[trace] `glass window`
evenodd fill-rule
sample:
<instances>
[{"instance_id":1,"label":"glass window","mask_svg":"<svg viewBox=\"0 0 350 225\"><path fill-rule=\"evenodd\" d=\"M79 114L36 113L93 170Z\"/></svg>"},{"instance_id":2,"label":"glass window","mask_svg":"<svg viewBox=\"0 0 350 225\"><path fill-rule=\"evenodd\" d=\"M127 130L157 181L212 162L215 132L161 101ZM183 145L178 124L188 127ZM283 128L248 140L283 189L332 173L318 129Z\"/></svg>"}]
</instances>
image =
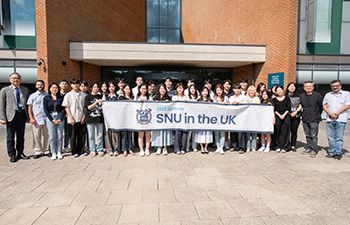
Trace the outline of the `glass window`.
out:
<instances>
[{"instance_id":1,"label":"glass window","mask_svg":"<svg viewBox=\"0 0 350 225\"><path fill-rule=\"evenodd\" d=\"M14 72L14 68L8 67L9 68L4 67L0 67L0 83L9 83L9 75Z\"/></svg>"},{"instance_id":2,"label":"glass window","mask_svg":"<svg viewBox=\"0 0 350 225\"><path fill-rule=\"evenodd\" d=\"M34 83L37 79L37 68L29 68L21 67L17 67L16 70L16 72L20 73L22 77L22 82L25 83Z\"/></svg>"},{"instance_id":3,"label":"glass window","mask_svg":"<svg viewBox=\"0 0 350 225\"><path fill-rule=\"evenodd\" d=\"M330 43L331 41L331 18L332 4L332 0L308 0L308 40L309 42L326 43Z\"/></svg>"},{"instance_id":4,"label":"glass window","mask_svg":"<svg viewBox=\"0 0 350 225\"><path fill-rule=\"evenodd\" d=\"M26 36L35 36L35 17L34 4L34 0L3 0L3 5L4 13L3 17L5 28L5 35Z\"/></svg>"},{"instance_id":5,"label":"glass window","mask_svg":"<svg viewBox=\"0 0 350 225\"><path fill-rule=\"evenodd\" d=\"M339 74L339 80L344 84L350 84L350 71L340 71Z\"/></svg>"},{"instance_id":6,"label":"glass window","mask_svg":"<svg viewBox=\"0 0 350 225\"><path fill-rule=\"evenodd\" d=\"M350 44L349 46L350 40L350 2L344 2L343 7L342 30L341 28L341 53L344 54L350 54Z\"/></svg>"},{"instance_id":7,"label":"glass window","mask_svg":"<svg viewBox=\"0 0 350 225\"><path fill-rule=\"evenodd\" d=\"M301 71L297 71L297 80L298 84L303 84L303 82L310 80L312 80L312 72L310 71L305 71L299 70Z\"/></svg>"},{"instance_id":8,"label":"glass window","mask_svg":"<svg viewBox=\"0 0 350 225\"><path fill-rule=\"evenodd\" d=\"M159 1L157 0L148 0L147 3L147 27L158 27L159 25L159 10L158 12L159 4L158 6Z\"/></svg>"},{"instance_id":9,"label":"glass window","mask_svg":"<svg viewBox=\"0 0 350 225\"><path fill-rule=\"evenodd\" d=\"M344 0L343 5L343 14L342 12L343 17L342 20L348 22L350 22L350 1L345 2Z\"/></svg>"},{"instance_id":10,"label":"glass window","mask_svg":"<svg viewBox=\"0 0 350 225\"><path fill-rule=\"evenodd\" d=\"M328 84L333 80L337 79L338 76L338 72L336 71L313 71L313 82L319 84Z\"/></svg>"},{"instance_id":11,"label":"glass window","mask_svg":"<svg viewBox=\"0 0 350 225\"><path fill-rule=\"evenodd\" d=\"M180 15L180 0L147 0L147 42L158 43L179 43L181 38L180 37L181 20ZM179 31L172 31L172 29L176 29Z\"/></svg>"}]
</instances>

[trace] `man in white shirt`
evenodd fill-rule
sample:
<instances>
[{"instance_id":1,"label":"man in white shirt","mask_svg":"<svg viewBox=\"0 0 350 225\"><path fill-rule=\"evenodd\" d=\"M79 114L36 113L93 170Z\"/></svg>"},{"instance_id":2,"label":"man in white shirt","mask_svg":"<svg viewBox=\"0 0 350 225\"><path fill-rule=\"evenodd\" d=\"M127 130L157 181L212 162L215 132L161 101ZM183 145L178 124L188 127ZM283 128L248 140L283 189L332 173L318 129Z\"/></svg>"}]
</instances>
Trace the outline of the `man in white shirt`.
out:
<instances>
[{"instance_id":1,"label":"man in white shirt","mask_svg":"<svg viewBox=\"0 0 350 225\"><path fill-rule=\"evenodd\" d=\"M135 84L136 82L136 85L133 89L132 87L132 92L134 97L137 96L138 92L139 85L140 87L143 82L143 78L140 76L139 75L136 79Z\"/></svg>"},{"instance_id":2,"label":"man in white shirt","mask_svg":"<svg viewBox=\"0 0 350 225\"><path fill-rule=\"evenodd\" d=\"M333 158L339 160L342 158L343 152L343 139L345 127L349 116L348 111L350 107L350 92L342 90L342 84L340 80L335 80L330 83L332 91L326 94L323 100L323 108L327 115L327 136L329 144L329 148L327 158Z\"/></svg>"},{"instance_id":3,"label":"man in white shirt","mask_svg":"<svg viewBox=\"0 0 350 225\"><path fill-rule=\"evenodd\" d=\"M28 107L29 121L32 125L33 143L34 159L40 158L45 152L49 150L49 137L48 132L45 121L47 117L44 110L43 99L47 94L44 90L45 86L44 81L38 79L35 83L35 87L37 91L31 94L28 99L27 103Z\"/></svg>"},{"instance_id":4,"label":"man in white shirt","mask_svg":"<svg viewBox=\"0 0 350 225\"><path fill-rule=\"evenodd\" d=\"M75 79L71 79L70 83L72 90L65 95L62 105L66 108L67 118L68 122L71 127L71 134L70 143L72 155L76 158L83 153L83 125L85 121L84 114L84 107L86 94L80 91L80 81Z\"/></svg>"},{"instance_id":5,"label":"man in white shirt","mask_svg":"<svg viewBox=\"0 0 350 225\"><path fill-rule=\"evenodd\" d=\"M242 154L244 153L244 149L246 149L245 145L246 145L245 135L244 133L230 132L230 141L231 141L230 145L232 150L239 150L241 155ZM237 84L235 84L232 86L233 94L229 99L229 103L232 104L236 105L237 104L241 104L246 102L246 96L241 93L241 86Z\"/></svg>"}]
</instances>

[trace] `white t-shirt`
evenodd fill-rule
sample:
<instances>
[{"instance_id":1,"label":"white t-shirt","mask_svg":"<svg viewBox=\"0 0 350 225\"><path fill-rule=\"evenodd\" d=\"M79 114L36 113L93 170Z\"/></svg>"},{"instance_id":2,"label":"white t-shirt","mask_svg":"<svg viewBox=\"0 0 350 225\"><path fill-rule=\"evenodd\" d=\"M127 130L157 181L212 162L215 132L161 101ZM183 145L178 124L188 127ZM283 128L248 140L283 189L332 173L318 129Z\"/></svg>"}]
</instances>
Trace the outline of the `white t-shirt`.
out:
<instances>
[{"instance_id":1,"label":"white t-shirt","mask_svg":"<svg viewBox=\"0 0 350 225\"><path fill-rule=\"evenodd\" d=\"M82 92L78 92L70 91L64 97L64 99L62 105L63 106L70 109L72 115L76 123L77 122L81 122L81 120L84 114L84 107L86 94ZM70 123L72 122L68 116L68 123Z\"/></svg>"},{"instance_id":2,"label":"white t-shirt","mask_svg":"<svg viewBox=\"0 0 350 225\"><path fill-rule=\"evenodd\" d=\"M239 104L247 102L246 101L246 96L241 94L237 96L236 95L232 95L229 99L229 103L231 104L235 104L233 103L236 102Z\"/></svg>"}]
</instances>

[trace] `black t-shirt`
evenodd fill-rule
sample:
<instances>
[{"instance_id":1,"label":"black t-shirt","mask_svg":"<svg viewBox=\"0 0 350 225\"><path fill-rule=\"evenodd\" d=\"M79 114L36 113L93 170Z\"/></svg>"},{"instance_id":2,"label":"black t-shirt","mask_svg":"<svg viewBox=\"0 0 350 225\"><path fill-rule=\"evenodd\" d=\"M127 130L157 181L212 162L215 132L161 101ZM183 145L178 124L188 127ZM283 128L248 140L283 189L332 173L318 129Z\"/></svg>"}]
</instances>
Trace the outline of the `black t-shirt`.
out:
<instances>
[{"instance_id":1,"label":"black t-shirt","mask_svg":"<svg viewBox=\"0 0 350 225\"><path fill-rule=\"evenodd\" d=\"M287 111L291 112L291 101L289 97L288 96L284 96L286 97L281 101L280 101L276 98L272 99L271 102L274 107L274 111L278 111L277 112L282 115L283 114ZM289 115L288 113L287 115Z\"/></svg>"},{"instance_id":2,"label":"black t-shirt","mask_svg":"<svg viewBox=\"0 0 350 225\"><path fill-rule=\"evenodd\" d=\"M321 115L323 108L322 101L322 97L318 92L314 92L310 95L306 95L308 94L303 93L300 97L302 108L302 121L310 123L319 122L321 121Z\"/></svg>"},{"instance_id":3,"label":"black t-shirt","mask_svg":"<svg viewBox=\"0 0 350 225\"><path fill-rule=\"evenodd\" d=\"M102 104L98 104L96 105L98 106L91 110L88 109L88 106L93 104L94 103L98 100L102 99L102 96L98 94L99 95L92 95L90 94L85 97L85 111L86 123L102 123L104 122L103 117L102 108Z\"/></svg>"}]
</instances>

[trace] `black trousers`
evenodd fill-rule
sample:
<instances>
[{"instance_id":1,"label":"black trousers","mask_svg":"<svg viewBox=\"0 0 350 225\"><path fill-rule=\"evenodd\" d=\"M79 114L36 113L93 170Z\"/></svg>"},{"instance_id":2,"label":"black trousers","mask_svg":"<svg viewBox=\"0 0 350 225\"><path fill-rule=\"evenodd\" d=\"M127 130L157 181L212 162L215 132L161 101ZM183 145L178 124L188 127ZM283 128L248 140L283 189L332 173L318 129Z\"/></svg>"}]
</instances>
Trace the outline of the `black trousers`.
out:
<instances>
[{"instance_id":1,"label":"black trousers","mask_svg":"<svg viewBox=\"0 0 350 225\"><path fill-rule=\"evenodd\" d=\"M290 118L291 117L287 116L283 119L285 120L281 120L276 114L275 119L275 129L274 133L275 143L275 149L281 149L288 150L290 147L290 140L289 142L290 136Z\"/></svg>"},{"instance_id":2,"label":"black trousers","mask_svg":"<svg viewBox=\"0 0 350 225\"><path fill-rule=\"evenodd\" d=\"M64 146L63 144L64 148L68 148L70 140L71 134L71 127L68 123L66 116L64 119Z\"/></svg>"},{"instance_id":3,"label":"black trousers","mask_svg":"<svg viewBox=\"0 0 350 225\"><path fill-rule=\"evenodd\" d=\"M234 149L238 150L239 149L246 149L246 142L247 142L245 133L231 132L228 134L230 135L231 145Z\"/></svg>"},{"instance_id":4,"label":"black trousers","mask_svg":"<svg viewBox=\"0 0 350 225\"><path fill-rule=\"evenodd\" d=\"M24 110L20 112L16 111L15 115L12 121L11 122L7 122L6 126L7 130L7 150L8 154L10 157L18 155L23 154L24 149L25 133L25 127L27 119L27 116Z\"/></svg>"},{"instance_id":5,"label":"black trousers","mask_svg":"<svg viewBox=\"0 0 350 225\"><path fill-rule=\"evenodd\" d=\"M290 122L291 120L291 146L294 146L295 148L297 140L297 136L298 128L300 124L300 117L291 117Z\"/></svg>"},{"instance_id":6,"label":"black trousers","mask_svg":"<svg viewBox=\"0 0 350 225\"><path fill-rule=\"evenodd\" d=\"M79 154L77 155L81 155L83 152L83 148L84 144L83 139L83 125L80 122L76 123L75 123L73 127L70 123L71 131L70 143L72 155Z\"/></svg>"}]
</instances>

